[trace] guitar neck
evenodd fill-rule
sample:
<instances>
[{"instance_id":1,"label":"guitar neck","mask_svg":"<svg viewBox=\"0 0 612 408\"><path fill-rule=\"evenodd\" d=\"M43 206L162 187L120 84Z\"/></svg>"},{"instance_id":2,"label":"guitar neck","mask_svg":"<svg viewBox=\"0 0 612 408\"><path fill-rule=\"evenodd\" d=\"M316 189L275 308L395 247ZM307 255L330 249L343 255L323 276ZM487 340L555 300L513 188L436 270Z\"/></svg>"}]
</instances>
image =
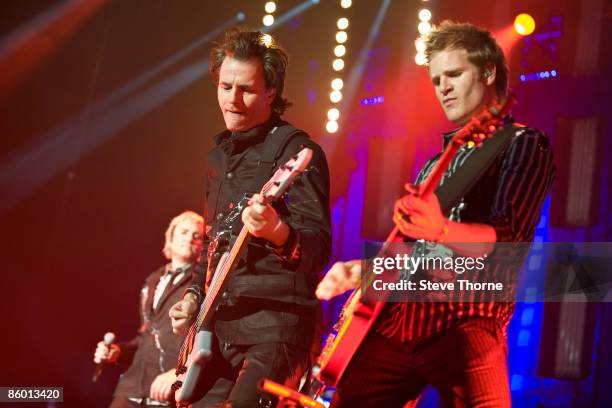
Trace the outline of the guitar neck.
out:
<instances>
[{"instance_id":1,"label":"guitar neck","mask_svg":"<svg viewBox=\"0 0 612 408\"><path fill-rule=\"evenodd\" d=\"M235 242L232 246L226 258L222 259L223 263L213 278L211 286L209 287L197 318L195 327L199 330L203 324L208 322L225 287L230 273L234 268L238 261L242 252L246 247L251 237L247 227L243 226Z\"/></svg>"},{"instance_id":2,"label":"guitar neck","mask_svg":"<svg viewBox=\"0 0 612 408\"><path fill-rule=\"evenodd\" d=\"M433 193L440 181L444 173L447 169L461 146L461 144L451 141L446 148L435 165L433 169L422 183L418 187L420 197L426 197Z\"/></svg>"},{"instance_id":3,"label":"guitar neck","mask_svg":"<svg viewBox=\"0 0 612 408\"><path fill-rule=\"evenodd\" d=\"M452 160L461 146L461 144L451 140L436 163L433 169L422 183L417 186L418 190L418 195L422 197L426 197L434 192L440 181L442 176L449 166ZM386 238L385 243L389 243L394 242L399 233L399 229L396 225ZM384 246L380 252L384 252Z\"/></svg>"}]
</instances>

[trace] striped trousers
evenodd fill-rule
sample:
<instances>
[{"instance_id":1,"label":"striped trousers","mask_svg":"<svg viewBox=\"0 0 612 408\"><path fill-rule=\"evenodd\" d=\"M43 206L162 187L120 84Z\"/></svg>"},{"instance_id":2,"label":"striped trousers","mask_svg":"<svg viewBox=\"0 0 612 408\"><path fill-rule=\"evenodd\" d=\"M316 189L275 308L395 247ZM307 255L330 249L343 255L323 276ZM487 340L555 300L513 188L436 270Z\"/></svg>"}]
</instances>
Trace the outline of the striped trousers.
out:
<instances>
[{"instance_id":1,"label":"striped trousers","mask_svg":"<svg viewBox=\"0 0 612 408\"><path fill-rule=\"evenodd\" d=\"M419 396L428 383L438 389L443 407L511 407L506 360L507 354L507 344L503 329L499 328L493 319L475 318L462 323L457 326L424 338L405 342L388 338L374 332L368 335L338 386L331 406L335 408L344 407L415 407Z\"/></svg>"}]
</instances>

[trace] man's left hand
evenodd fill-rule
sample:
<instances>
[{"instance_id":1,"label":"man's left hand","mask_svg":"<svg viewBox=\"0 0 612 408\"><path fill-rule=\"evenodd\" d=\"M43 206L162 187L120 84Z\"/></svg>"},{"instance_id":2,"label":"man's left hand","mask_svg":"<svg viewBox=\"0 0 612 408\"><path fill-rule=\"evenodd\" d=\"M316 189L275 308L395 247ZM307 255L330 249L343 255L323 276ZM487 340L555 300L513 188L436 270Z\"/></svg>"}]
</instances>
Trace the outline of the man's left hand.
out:
<instances>
[{"instance_id":1,"label":"man's left hand","mask_svg":"<svg viewBox=\"0 0 612 408\"><path fill-rule=\"evenodd\" d=\"M255 194L248 202L248 207L243 210L242 217L242 221L249 231L253 236L263 238L269 241L276 246L280 246L286 243L289 236L289 227L279 217L273 207L266 203L263 197L259 194Z\"/></svg>"},{"instance_id":2,"label":"man's left hand","mask_svg":"<svg viewBox=\"0 0 612 408\"><path fill-rule=\"evenodd\" d=\"M441 210L438 198L435 194L431 194L427 197L422 197L415 195L418 191L416 187L411 184L406 184L405 188L408 194L397 200L394 207L393 220L398 227L401 233L413 239L424 239L428 241L435 241L439 239L445 226L446 220Z\"/></svg>"},{"instance_id":3,"label":"man's left hand","mask_svg":"<svg viewBox=\"0 0 612 408\"><path fill-rule=\"evenodd\" d=\"M150 388L150 398L159 401L171 401L173 393L172 390L172 385L176 380L175 369L172 369L157 376L153 382Z\"/></svg>"}]
</instances>

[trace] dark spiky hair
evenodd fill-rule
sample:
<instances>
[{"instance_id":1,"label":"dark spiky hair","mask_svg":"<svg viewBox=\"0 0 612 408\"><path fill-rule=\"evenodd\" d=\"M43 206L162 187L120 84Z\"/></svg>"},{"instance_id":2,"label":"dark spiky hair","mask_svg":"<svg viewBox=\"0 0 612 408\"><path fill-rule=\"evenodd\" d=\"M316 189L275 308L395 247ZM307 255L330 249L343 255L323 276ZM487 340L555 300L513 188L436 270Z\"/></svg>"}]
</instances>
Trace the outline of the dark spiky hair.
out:
<instances>
[{"instance_id":1,"label":"dark spiky hair","mask_svg":"<svg viewBox=\"0 0 612 408\"><path fill-rule=\"evenodd\" d=\"M292 104L282 97L286 70L288 63L288 56L281 46L273 40L271 36L262 32L249 30L244 28L235 27L225 31L223 41L216 44L210 53L210 59L209 70L214 80L218 85L220 68L227 55L243 62L252 58L258 58L262 63L265 82L268 89L275 89L275 97L270 107L280 115Z\"/></svg>"}]
</instances>

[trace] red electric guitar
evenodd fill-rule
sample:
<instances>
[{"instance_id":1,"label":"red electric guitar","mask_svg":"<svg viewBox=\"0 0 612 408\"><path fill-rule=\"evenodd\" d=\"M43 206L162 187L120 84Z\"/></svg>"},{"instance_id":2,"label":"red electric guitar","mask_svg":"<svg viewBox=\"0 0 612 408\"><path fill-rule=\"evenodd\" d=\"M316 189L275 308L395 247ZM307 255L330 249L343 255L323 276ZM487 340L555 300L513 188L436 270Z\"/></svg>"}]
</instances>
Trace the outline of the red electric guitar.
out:
<instances>
[{"instance_id":1,"label":"red electric guitar","mask_svg":"<svg viewBox=\"0 0 612 408\"><path fill-rule=\"evenodd\" d=\"M211 321L228 283L230 274L236 266L251 237L247 227L243 226L236 240L229 250L220 259L195 322L191 326L181 348L178 358L176 373L177 381L172 385L175 391L180 389L177 398L177 407L183 407L194 401L196 385L206 362L212 357L211 348L213 334L211 330ZM267 202L280 198L295 178L303 172L310 162L313 152L308 148L303 148L298 154L294 156L277 170L269 181L265 183L261 190L261 194Z\"/></svg>"},{"instance_id":2,"label":"red electric guitar","mask_svg":"<svg viewBox=\"0 0 612 408\"><path fill-rule=\"evenodd\" d=\"M351 360L376 321L385 304L384 300L369 302L363 299L361 295L361 289L357 289L346 302L341 313L339 320L335 326L336 334L330 335L315 367L315 376L314 383L310 387L310 395L316 397L321 393L326 386L337 386ZM491 137L503 124L503 119L514 99L512 95L503 100L496 100L455 134L425 181L418 186L418 194L423 197L432 194L438 185L443 174L461 146L467 143L479 147L486 139ZM393 242L398 233L399 228L395 227L384 243Z\"/></svg>"}]
</instances>

